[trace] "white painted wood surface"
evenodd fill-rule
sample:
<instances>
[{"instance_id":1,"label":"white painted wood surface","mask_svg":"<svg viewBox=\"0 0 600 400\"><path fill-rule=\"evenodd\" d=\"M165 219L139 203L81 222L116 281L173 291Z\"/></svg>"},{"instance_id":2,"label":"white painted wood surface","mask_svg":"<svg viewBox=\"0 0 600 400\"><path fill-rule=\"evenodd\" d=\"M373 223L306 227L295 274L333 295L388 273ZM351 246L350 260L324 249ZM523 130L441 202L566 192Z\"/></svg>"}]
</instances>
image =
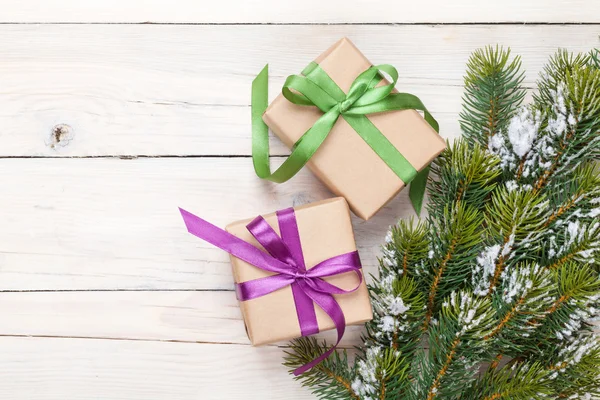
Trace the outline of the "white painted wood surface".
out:
<instances>
[{"instance_id":1,"label":"white painted wood surface","mask_svg":"<svg viewBox=\"0 0 600 400\"><path fill-rule=\"evenodd\" d=\"M93 340L70 338L39 338L7 337L0 340L0 373L1 377L0 396L6 399L31 399L54 400L77 399L108 399L112 400L169 399L185 400L214 399L309 399L306 390L289 377L286 370L281 364L281 349L268 346L258 348L242 345L231 345L120 340Z\"/></svg>"},{"instance_id":2,"label":"white painted wood surface","mask_svg":"<svg viewBox=\"0 0 600 400\"><path fill-rule=\"evenodd\" d=\"M250 155L250 130L249 85L253 76L268 62L271 68L271 99L281 87L286 76L299 71L325 48L342 36L349 36L374 63L391 63L401 72L398 86L401 90L418 94L440 121L442 134L448 138L459 136L458 116L465 63L473 50L491 43L510 46L516 54L522 54L527 86L533 86L547 56L559 47L581 52L600 45L598 25L568 26L542 25L527 26L503 25L418 26L364 25L324 26L255 25L251 26L125 25L0 25L0 94L4 100L0 115L0 156L21 156L196 155ZM53 146L52 127L65 124L70 127L65 139ZM274 140L273 154L286 154L288 149Z\"/></svg>"},{"instance_id":3,"label":"white painted wood surface","mask_svg":"<svg viewBox=\"0 0 600 400\"><path fill-rule=\"evenodd\" d=\"M600 4L594 0L505 0L501 2L492 2L476 0L455 0L451 2L440 0L425 0L417 2L404 0L391 1L353 0L301 0L291 1L269 0L180 0L176 1L162 0L106 0L102 1L58 0L43 2L36 0L4 0L0 22L30 22L75 23L88 22L101 23L112 22L144 23L151 22L174 23L466 23L535 23L583 23L597 23L600 19Z\"/></svg>"},{"instance_id":4,"label":"white painted wood surface","mask_svg":"<svg viewBox=\"0 0 600 400\"><path fill-rule=\"evenodd\" d=\"M281 364L283 349L278 345L255 348L249 346L233 292L228 256L185 233L176 206L193 210L221 226L238 219L332 196L307 170L283 186L262 182L253 175L250 158L249 87L253 76L267 61L272 66L271 92L274 97L286 75L294 73L341 36L349 36L374 63L392 63L400 69L400 89L419 95L441 122L443 136L450 139L460 135L458 122L464 65L471 51L486 44L503 44L522 56L530 88L546 59L558 46L577 52L600 46L600 2L587 0L507 1L493 5L474 0L406 2L354 0L287 2L270 0L178 1L150 1L0 0L0 341L0 397L8 399L288 399L310 399L310 393L293 381ZM403 192L371 221L353 220L359 249L367 272L375 273L379 248L389 224L413 214ZM358 343L362 327L351 327L344 340L344 348ZM284 155L289 151L274 139L272 155Z\"/></svg>"}]
</instances>

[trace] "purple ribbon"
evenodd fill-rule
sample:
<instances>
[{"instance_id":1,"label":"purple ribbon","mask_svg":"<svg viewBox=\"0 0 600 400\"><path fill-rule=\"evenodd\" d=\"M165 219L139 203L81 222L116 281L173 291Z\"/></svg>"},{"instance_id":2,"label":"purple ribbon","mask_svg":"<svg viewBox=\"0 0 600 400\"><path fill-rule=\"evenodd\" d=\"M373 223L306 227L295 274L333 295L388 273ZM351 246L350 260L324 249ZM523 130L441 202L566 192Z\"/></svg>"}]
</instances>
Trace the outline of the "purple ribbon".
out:
<instances>
[{"instance_id":1,"label":"purple ribbon","mask_svg":"<svg viewBox=\"0 0 600 400\"><path fill-rule=\"evenodd\" d=\"M343 336L345 329L345 320L342 310L333 295L351 293L358 289L362 283L361 263L357 251L336 256L321 262L312 268L306 269L295 215L293 207L276 212L281 234L281 238L261 215L247 225L247 229L264 248L268 254L248 243L196 216L180 208L181 213L187 228L190 233L224 250L230 254L263 270L276 273L270 276L236 284L236 293L240 302L263 296L285 287L291 286L302 336L312 335L319 332L314 306L315 302L333 320L337 333L337 341L335 345L317 358L295 370L293 375L300 375L327 358L335 349ZM321 278L354 271L359 279L358 285L350 290L345 290L327 282Z\"/></svg>"}]
</instances>

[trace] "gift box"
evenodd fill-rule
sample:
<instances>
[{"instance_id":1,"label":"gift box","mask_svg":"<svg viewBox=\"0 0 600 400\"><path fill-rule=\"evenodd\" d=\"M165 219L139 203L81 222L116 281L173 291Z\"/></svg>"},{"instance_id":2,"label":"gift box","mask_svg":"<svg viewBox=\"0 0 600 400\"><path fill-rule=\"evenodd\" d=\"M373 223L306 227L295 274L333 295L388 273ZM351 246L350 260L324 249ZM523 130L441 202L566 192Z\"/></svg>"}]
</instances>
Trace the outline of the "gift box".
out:
<instances>
[{"instance_id":1,"label":"gift box","mask_svg":"<svg viewBox=\"0 0 600 400\"><path fill-rule=\"evenodd\" d=\"M305 266L308 271L321 262L343 254L356 253L356 248L348 205L343 198L335 198L294 208L300 242ZM250 341L254 345L261 345L299 337L302 335L294 292L291 285L263 296L240 302L240 306ZM363 279L357 289L350 293L332 295L343 312L346 325L361 324L372 319L372 312L368 292ZM261 269L232 255L231 258L234 281L238 284L274 275L273 273ZM227 225L226 230L238 238L257 247L262 248L254 236L247 228L251 220L244 220ZM346 290L356 287L358 281L355 272L347 272L322 278L327 282ZM319 331L334 329L336 324L325 311L315 304L310 306L314 310ZM276 213L263 216L265 220L280 236L280 229Z\"/></svg>"},{"instance_id":2,"label":"gift box","mask_svg":"<svg viewBox=\"0 0 600 400\"><path fill-rule=\"evenodd\" d=\"M324 141L306 164L312 171L333 193L345 198L355 214L366 220L370 218L399 192L408 182L403 181L379 155L375 153L371 145L347 122L348 118L338 118ZM431 161L445 149L445 142L419 112L412 109L367 114L368 119L401 155L392 157L403 158L417 171L422 171L427 168ZM299 140L325 113L318 108L291 102L281 93L269 106L263 114L263 121L288 147L293 148ZM318 57L315 62L337 85L344 93L348 93L355 79L372 65L350 40L343 38ZM408 100L420 104L419 100L415 96L404 94ZM413 200L411 190L411 199L419 211L422 200ZM348 105L340 103L340 112L342 116ZM427 175L419 184L423 193ZM384 79L378 84L381 86L390 83Z\"/></svg>"},{"instance_id":3,"label":"gift box","mask_svg":"<svg viewBox=\"0 0 600 400\"><path fill-rule=\"evenodd\" d=\"M329 356L342 339L346 325L363 323L373 318L367 289L363 277L360 261L354 240L348 205L343 198L336 198L295 208L284 209L272 214L230 224L225 230L219 228L185 210L180 211L189 232L198 237L222 249L231 255L236 292L245 322L248 335L254 346L313 334L324 330L337 329L337 343L318 357L294 371L296 375L302 374Z\"/></svg>"}]
</instances>

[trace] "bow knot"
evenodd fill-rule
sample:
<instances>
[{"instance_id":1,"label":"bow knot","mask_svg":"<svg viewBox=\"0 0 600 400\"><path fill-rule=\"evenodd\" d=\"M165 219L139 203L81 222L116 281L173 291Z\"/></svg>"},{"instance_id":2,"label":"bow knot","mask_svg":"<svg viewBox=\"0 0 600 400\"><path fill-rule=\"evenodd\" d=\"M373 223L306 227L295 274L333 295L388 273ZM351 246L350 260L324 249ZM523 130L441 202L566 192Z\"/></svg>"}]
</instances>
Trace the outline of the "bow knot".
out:
<instances>
[{"instance_id":1,"label":"bow knot","mask_svg":"<svg viewBox=\"0 0 600 400\"><path fill-rule=\"evenodd\" d=\"M342 101L337 103L337 107L340 114L344 114L352 105L353 103L350 99L346 99Z\"/></svg>"},{"instance_id":2,"label":"bow knot","mask_svg":"<svg viewBox=\"0 0 600 400\"><path fill-rule=\"evenodd\" d=\"M305 280L310 278L307 275L307 271L304 271L296 270L293 275L296 280L300 279Z\"/></svg>"}]
</instances>

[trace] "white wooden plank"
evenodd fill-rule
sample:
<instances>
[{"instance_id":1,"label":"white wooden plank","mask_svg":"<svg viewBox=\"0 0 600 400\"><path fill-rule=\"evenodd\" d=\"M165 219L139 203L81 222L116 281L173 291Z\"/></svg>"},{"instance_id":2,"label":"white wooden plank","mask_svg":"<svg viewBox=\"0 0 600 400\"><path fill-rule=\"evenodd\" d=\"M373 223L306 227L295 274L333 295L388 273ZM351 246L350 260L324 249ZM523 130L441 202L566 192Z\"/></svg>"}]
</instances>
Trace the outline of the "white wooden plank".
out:
<instances>
[{"instance_id":1,"label":"white wooden plank","mask_svg":"<svg viewBox=\"0 0 600 400\"><path fill-rule=\"evenodd\" d=\"M513 48L515 54L522 54L528 85L532 86L546 58L560 46L575 51L587 51L600 43L597 26L504 26L385 26L375 25L301 26L262 25L258 26L100 25L0 25L0 126L0 156L197 155L246 155L250 153L249 94L251 79L269 61L272 69L271 98L275 96L287 75L300 71L306 63L342 36L349 36L374 63L393 63L400 71L399 89L418 94L441 122L442 136L452 138L459 134L458 115L466 59L473 50L484 45L499 43ZM56 125L69 125L59 144L54 143L52 132ZM278 141L274 141L273 154L283 154L287 151Z\"/></svg>"},{"instance_id":2,"label":"white wooden plank","mask_svg":"<svg viewBox=\"0 0 600 400\"><path fill-rule=\"evenodd\" d=\"M283 350L272 346L257 348L240 345L141 342L114 340L57 339L43 338L5 338L0 338L0 353L2 357L0 364L0 397L7 399L54 400L74 399L153 400L175 399L179 400L264 399L312 399L311 393L292 380L282 362Z\"/></svg>"},{"instance_id":3,"label":"white wooden plank","mask_svg":"<svg viewBox=\"0 0 600 400\"><path fill-rule=\"evenodd\" d=\"M188 291L183 292L173 291L160 292L154 291L114 292L23 292L1 293L0 298L0 313L2 320L0 335L23 336L142 340L147 341L171 341L197 343L213 343L250 345L234 292L206 291L202 292ZM351 348L361 343L360 336L365 329L361 326L347 326L341 347ZM316 336L320 339L325 339L330 343L335 343L336 331L327 331Z\"/></svg>"},{"instance_id":4,"label":"white wooden plank","mask_svg":"<svg viewBox=\"0 0 600 400\"><path fill-rule=\"evenodd\" d=\"M107 292L86 291L82 292L5 292L0 295L0 313L2 320L0 327L0 336L53 337L137 340L143 341L205 343L250 345L245 330L238 303L233 292L227 291L116 291ZM364 326L347 326L340 348L352 348L361 344L361 335L365 333ZM324 339L329 343L335 343L336 331L327 331L314 336L320 340ZM286 345L287 341L273 345Z\"/></svg>"},{"instance_id":5,"label":"white wooden plank","mask_svg":"<svg viewBox=\"0 0 600 400\"><path fill-rule=\"evenodd\" d=\"M109 159L0 159L0 209L4 210L0 219L0 290L149 289L233 289L228 255L187 233L176 207L181 206L202 216L219 226L224 226L230 222L333 196L306 170L285 184L277 185L262 181L255 176L250 158L161 158L129 160ZM375 273L376 257L389 225L399 219L413 214L405 191L368 222L354 219L355 235L366 273Z\"/></svg>"},{"instance_id":6,"label":"white wooden plank","mask_svg":"<svg viewBox=\"0 0 600 400\"><path fill-rule=\"evenodd\" d=\"M183 0L175 3L164 0L147 0L142 3L135 0L110 0L98 1L57 0L46 2L39 0L4 0L1 22L153 22L180 23L372 23L419 23L442 22L446 23L475 22L599 22L600 8L598 2L587 0L507 0L500 3L483 2L476 0L458 0L451 2L440 0L426 0L418 3L394 0L378 1L375 7L371 0L332 0L325 2L317 0L289 1L263 0L239 0L205 1Z\"/></svg>"}]
</instances>

